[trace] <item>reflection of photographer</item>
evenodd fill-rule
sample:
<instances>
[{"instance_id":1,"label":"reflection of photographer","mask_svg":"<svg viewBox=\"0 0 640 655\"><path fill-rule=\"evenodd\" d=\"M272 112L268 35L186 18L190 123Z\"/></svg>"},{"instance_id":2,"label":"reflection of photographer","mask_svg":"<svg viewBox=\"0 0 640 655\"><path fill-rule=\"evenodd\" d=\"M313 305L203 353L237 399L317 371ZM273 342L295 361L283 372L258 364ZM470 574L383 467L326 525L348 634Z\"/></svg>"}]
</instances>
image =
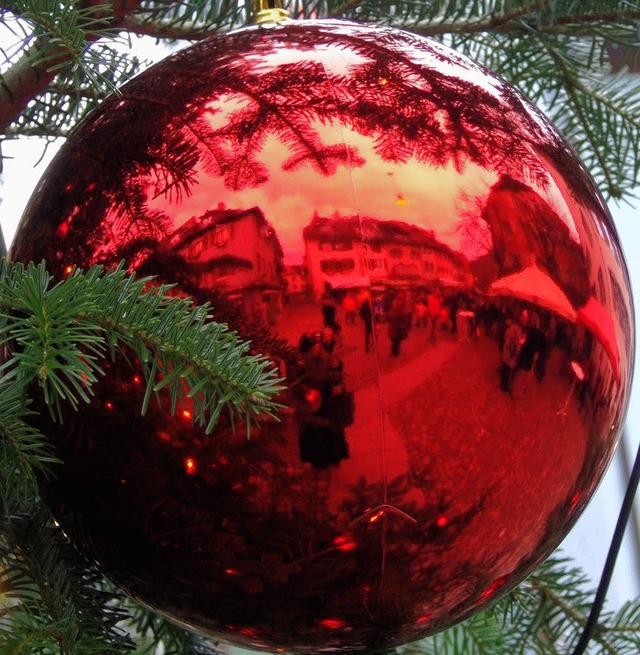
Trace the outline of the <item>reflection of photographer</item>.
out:
<instances>
[{"instance_id":1,"label":"reflection of photographer","mask_svg":"<svg viewBox=\"0 0 640 655\"><path fill-rule=\"evenodd\" d=\"M401 344L407 337L411 321L410 314L407 313L406 308L405 294L401 291L393 300L390 307L387 318L388 322L387 326L389 339L391 344L391 356L398 356L400 353Z\"/></svg>"},{"instance_id":2,"label":"reflection of photographer","mask_svg":"<svg viewBox=\"0 0 640 655\"><path fill-rule=\"evenodd\" d=\"M298 413L300 460L309 463L316 468L325 468L331 465L338 465L340 461L349 457L349 451L344 429L353 423L354 412L353 394L346 390L344 383L343 362L335 354L335 335L330 328L302 335L299 343L302 371L301 388L303 397L301 409Z\"/></svg>"}]
</instances>

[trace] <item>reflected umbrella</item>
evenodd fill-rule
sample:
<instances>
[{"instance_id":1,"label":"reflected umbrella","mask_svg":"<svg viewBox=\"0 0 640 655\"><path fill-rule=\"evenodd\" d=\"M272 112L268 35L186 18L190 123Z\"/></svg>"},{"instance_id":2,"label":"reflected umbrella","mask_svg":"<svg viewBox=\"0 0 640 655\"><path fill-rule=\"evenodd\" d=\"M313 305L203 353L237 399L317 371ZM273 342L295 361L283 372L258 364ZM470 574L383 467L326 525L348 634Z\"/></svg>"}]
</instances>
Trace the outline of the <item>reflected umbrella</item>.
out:
<instances>
[{"instance_id":1,"label":"reflected umbrella","mask_svg":"<svg viewBox=\"0 0 640 655\"><path fill-rule=\"evenodd\" d=\"M585 305L577 310L577 320L588 329L600 343L606 352L612 366L616 381L620 381L620 355L616 337L616 332L612 316L602 304L595 297L591 296Z\"/></svg>"},{"instance_id":2,"label":"reflected umbrella","mask_svg":"<svg viewBox=\"0 0 640 655\"><path fill-rule=\"evenodd\" d=\"M547 274L536 266L530 266L518 272L498 279L493 282L488 293L492 295L497 295L515 297L526 302L531 303L548 310L570 321L576 321L576 312L568 298L557 283Z\"/></svg>"}]
</instances>

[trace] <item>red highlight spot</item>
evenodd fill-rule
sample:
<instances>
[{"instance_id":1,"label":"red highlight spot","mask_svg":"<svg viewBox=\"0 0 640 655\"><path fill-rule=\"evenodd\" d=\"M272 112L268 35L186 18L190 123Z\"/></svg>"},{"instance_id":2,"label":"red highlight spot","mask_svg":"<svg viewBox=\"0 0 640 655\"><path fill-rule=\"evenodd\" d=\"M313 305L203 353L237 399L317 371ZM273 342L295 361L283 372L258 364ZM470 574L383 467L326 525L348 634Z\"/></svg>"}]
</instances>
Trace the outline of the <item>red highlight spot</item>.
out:
<instances>
[{"instance_id":1,"label":"red highlight spot","mask_svg":"<svg viewBox=\"0 0 640 655\"><path fill-rule=\"evenodd\" d=\"M416 623L418 624L423 623L429 620L431 615L429 614L425 614L427 615L423 615L417 618Z\"/></svg>"},{"instance_id":2,"label":"red highlight spot","mask_svg":"<svg viewBox=\"0 0 640 655\"><path fill-rule=\"evenodd\" d=\"M225 573L229 575L238 575L238 571L234 569L230 568L229 568L225 570Z\"/></svg>"},{"instance_id":3,"label":"red highlight spot","mask_svg":"<svg viewBox=\"0 0 640 655\"><path fill-rule=\"evenodd\" d=\"M64 274L68 276L69 275L73 272L74 268L72 265L66 265L64 269Z\"/></svg>"},{"instance_id":4,"label":"red highlight spot","mask_svg":"<svg viewBox=\"0 0 640 655\"><path fill-rule=\"evenodd\" d=\"M320 402L321 396L319 390L313 388L308 390L305 394L305 398L308 403L313 404Z\"/></svg>"},{"instance_id":5,"label":"red highlight spot","mask_svg":"<svg viewBox=\"0 0 640 655\"><path fill-rule=\"evenodd\" d=\"M481 599L484 600L494 595L500 588L504 586L506 579L504 576L493 581L490 585L481 595Z\"/></svg>"},{"instance_id":6,"label":"red highlight spot","mask_svg":"<svg viewBox=\"0 0 640 655\"><path fill-rule=\"evenodd\" d=\"M347 625L345 621L339 619L331 618L327 618L319 621L319 625L328 629L332 630L336 630L344 627Z\"/></svg>"},{"instance_id":7,"label":"red highlight spot","mask_svg":"<svg viewBox=\"0 0 640 655\"><path fill-rule=\"evenodd\" d=\"M69 229L69 225L67 221L62 222L57 229L57 233L59 237L64 238L65 238L68 233Z\"/></svg>"},{"instance_id":8,"label":"red highlight spot","mask_svg":"<svg viewBox=\"0 0 640 655\"><path fill-rule=\"evenodd\" d=\"M580 500L581 496L581 492L577 491L573 496L571 500L570 510L573 511L576 507Z\"/></svg>"},{"instance_id":9,"label":"red highlight spot","mask_svg":"<svg viewBox=\"0 0 640 655\"><path fill-rule=\"evenodd\" d=\"M343 536L339 536L334 539L334 544L339 551L345 552L349 552L357 548L357 543L352 539L348 537Z\"/></svg>"},{"instance_id":10,"label":"red highlight spot","mask_svg":"<svg viewBox=\"0 0 640 655\"><path fill-rule=\"evenodd\" d=\"M107 410L111 410L113 409L113 405L112 403L107 401L104 405Z\"/></svg>"},{"instance_id":11,"label":"red highlight spot","mask_svg":"<svg viewBox=\"0 0 640 655\"><path fill-rule=\"evenodd\" d=\"M373 523L378 521L380 518L384 516L384 512L385 511L381 510L374 514L368 519L369 523Z\"/></svg>"},{"instance_id":12,"label":"red highlight spot","mask_svg":"<svg viewBox=\"0 0 640 655\"><path fill-rule=\"evenodd\" d=\"M436 525L439 527L445 527L448 523L449 522L447 517L445 516L439 516L436 520Z\"/></svg>"},{"instance_id":13,"label":"red highlight spot","mask_svg":"<svg viewBox=\"0 0 640 655\"><path fill-rule=\"evenodd\" d=\"M192 413L188 410L183 410L182 413L182 417L186 419L191 419Z\"/></svg>"},{"instance_id":14,"label":"red highlight spot","mask_svg":"<svg viewBox=\"0 0 640 655\"><path fill-rule=\"evenodd\" d=\"M195 474L197 470L197 466L196 461L192 458L186 458L184 461L184 467L187 474L191 475Z\"/></svg>"},{"instance_id":15,"label":"red highlight spot","mask_svg":"<svg viewBox=\"0 0 640 655\"><path fill-rule=\"evenodd\" d=\"M133 378L134 385L135 384L140 384L141 382L141 377L137 375L136 374Z\"/></svg>"}]
</instances>

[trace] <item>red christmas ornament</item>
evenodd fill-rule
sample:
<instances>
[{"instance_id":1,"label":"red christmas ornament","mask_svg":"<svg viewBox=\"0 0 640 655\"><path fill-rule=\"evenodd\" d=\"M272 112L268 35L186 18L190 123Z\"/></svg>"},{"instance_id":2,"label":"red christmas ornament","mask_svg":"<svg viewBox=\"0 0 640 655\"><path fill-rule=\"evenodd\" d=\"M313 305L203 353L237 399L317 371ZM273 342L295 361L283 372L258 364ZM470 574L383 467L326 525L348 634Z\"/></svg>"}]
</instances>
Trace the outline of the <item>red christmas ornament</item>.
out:
<instances>
[{"instance_id":1,"label":"red christmas ornament","mask_svg":"<svg viewBox=\"0 0 640 655\"><path fill-rule=\"evenodd\" d=\"M255 26L184 49L137 77L91 115L62 148L34 194L11 248L13 260L47 260L50 271L61 277L69 267L120 262L213 304L218 319L228 323L279 366L288 383L279 422L266 423L249 439L222 421L212 436L192 427L190 415L156 408L141 418L142 390L136 371L120 360L111 365L93 403L48 429L65 463L48 493L56 516L72 539L128 594L196 631L251 648L300 652L377 650L416 640L463 619L514 587L557 547L590 499L614 451L629 398L633 329L629 281L614 228L603 200L573 151L541 114L505 82L439 43L394 30L333 21L285 22L268 30Z\"/></svg>"}]
</instances>

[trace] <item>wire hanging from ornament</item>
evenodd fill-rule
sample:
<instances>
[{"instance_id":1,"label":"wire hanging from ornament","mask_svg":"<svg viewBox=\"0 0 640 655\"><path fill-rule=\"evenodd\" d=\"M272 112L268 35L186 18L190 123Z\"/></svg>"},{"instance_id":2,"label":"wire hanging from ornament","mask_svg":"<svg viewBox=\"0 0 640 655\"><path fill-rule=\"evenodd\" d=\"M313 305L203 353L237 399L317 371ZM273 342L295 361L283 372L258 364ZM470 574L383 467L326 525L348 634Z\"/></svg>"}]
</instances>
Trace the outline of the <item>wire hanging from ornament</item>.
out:
<instances>
[{"instance_id":1,"label":"wire hanging from ornament","mask_svg":"<svg viewBox=\"0 0 640 655\"><path fill-rule=\"evenodd\" d=\"M627 526L633 511L634 501L640 481L640 447L639 447L630 473L621 507L603 568L590 613L572 655L582 655L585 651L594 634L606 597Z\"/></svg>"}]
</instances>

